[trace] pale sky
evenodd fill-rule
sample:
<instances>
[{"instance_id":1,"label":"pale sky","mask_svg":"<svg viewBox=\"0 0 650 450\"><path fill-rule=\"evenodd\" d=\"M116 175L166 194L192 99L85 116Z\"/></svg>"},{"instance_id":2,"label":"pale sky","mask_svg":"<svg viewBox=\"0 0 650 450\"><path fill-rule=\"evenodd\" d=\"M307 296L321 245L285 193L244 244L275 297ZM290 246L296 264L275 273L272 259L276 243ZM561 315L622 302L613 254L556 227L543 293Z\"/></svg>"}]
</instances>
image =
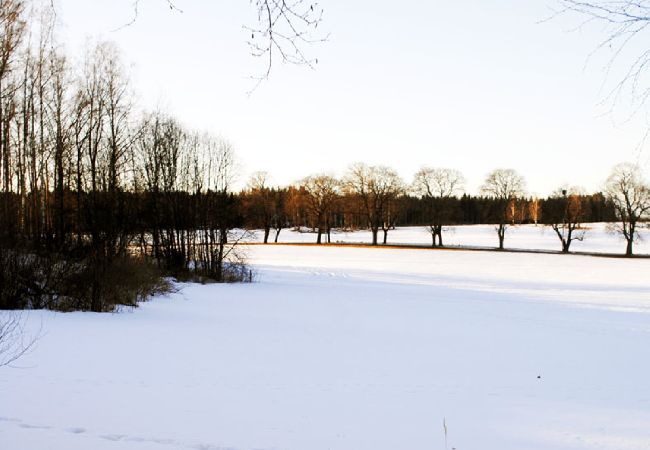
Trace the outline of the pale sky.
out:
<instances>
[{"instance_id":1,"label":"pale sky","mask_svg":"<svg viewBox=\"0 0 650 450\"><path fill-rule=\"evenodd\" d=\"M232 142L242 166L241 183L252 171L267 170L276 184L287 184L317 171L342 175L349 164L357 161L392 166L409 182L420 166L452 167L465 173L469 192L475 193L488 172L495 168L514 168L526 178L529 194L546 195L563 183L598 190L614 164L625 160L639 161L648 172L649 149L637 149L647 128L644 116L625 120L632 108L623 101L611 115L600 103L608 86L603 68L607 52L585 62L603 36L599 27L570 31L580 20L568 17L542 23L551 13L554 0L490 0L442 1L320 0L325 12L321 30L330 34L329 41L307 49L320 60L316 69L275 64L270 78L251 95L246 95L254 83L248 78L264 71L264 62L249 55L243 24L253 25L255 14L248 0L212 1L174 0L183 13L171 11L164 0L140 0L139 16L133 25L115 31L133 18L133 0L57 0L61 40L70 55L78 58L88 37L114 40L122 50L141 109L163 108L188 126L220 135Z\"/></svg>"}]
</instances>

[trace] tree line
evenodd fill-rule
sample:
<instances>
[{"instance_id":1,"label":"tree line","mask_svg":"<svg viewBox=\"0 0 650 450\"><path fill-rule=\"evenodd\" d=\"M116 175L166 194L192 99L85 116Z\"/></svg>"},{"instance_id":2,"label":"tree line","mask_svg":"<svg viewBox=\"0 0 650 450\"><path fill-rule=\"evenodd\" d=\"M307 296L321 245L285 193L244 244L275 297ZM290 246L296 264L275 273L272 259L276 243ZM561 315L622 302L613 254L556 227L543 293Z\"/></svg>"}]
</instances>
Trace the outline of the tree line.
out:
<instances>
[{"instance_id":1,"label":"tree line","mask_svg":"<svg viewBox=\"0 0 650 450\"><path fill-rule=\"evenodd\" d=\"M638 228L646 224L650 214L650 188L637 165L626 163L618 165L613 169L601 192L588 194L580 187L561 186L546 198L526 196L524 178L513 169L496 169L488 174L481 188L481 195L475 196L464 192L465 180L460 171L452 169L424 167L417 172L410 183L403 181L394 169L384 166L372 166L357 162L340 178L325 174L310 175L289 187L270 186L268 172L257 172L252 175L245 189L239 193L246 227L263 230L263 242L268 244L273 230L275 243L284 228L309 228L315 232L317 243L330 242L332 228L352 230L370 229L372 237L371 245L386 244L389 231L398 226L424 226L430 231L432 247L444 246L443 231L447 226L469 224L495 224L499 249L503 249L507 229L510 225L532 223L550 226L559 238L562 252L568 253L572 242L584 239L586 222L609 222L613 232L619 232L626 240L626 255L632 256L634 243L639 239Z\"/></svg>"}]
</instances>

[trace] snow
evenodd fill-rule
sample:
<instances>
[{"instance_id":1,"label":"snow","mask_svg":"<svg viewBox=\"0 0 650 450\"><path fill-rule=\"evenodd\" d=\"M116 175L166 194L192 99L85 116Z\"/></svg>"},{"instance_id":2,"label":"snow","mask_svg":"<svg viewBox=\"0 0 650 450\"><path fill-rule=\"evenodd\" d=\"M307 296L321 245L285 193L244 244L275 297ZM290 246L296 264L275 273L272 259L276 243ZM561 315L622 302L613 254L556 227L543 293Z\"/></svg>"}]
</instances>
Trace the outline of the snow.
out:
<instances>
[{"instance_id":1,"label":"snow","mask_svg":"<svg viewBox=\"0 0 650 450\"><path fill-rule=\"evenodd\" d=\"M560 241L555 232L548 226L530 224L511 226L506 231L505 248L516 249L527 249L560 251L561 247ZM609 231L606 223L594 223L585 225L583 241L574 241L571 246L571 251L584 252L617 253L621 254L625 252L626 244L621 235ZM494 225L463 225L448 227L443 231L443 243L448 246L489 247L493 248L499 245ZM431 245L431 237L426 227L398 227L388 233L388 244L408 244ZM333 230L331 236L332 242L359 243L371 243L371 233L365 230L350 232ZM316 242L316 234L306 230L299 232L290 229L280 232L279 243ZM635 244L634 251L638 254L650 254L650 233L649 229L639 229L640 240ZM257 231L254 236L253 241L262 241L263 233ZM383 234L380 229L379 240L383 240ZM270 237L271 242L275 235L272 230Z\"/></svg>"},{"instance_id":2,"label":"snow","mask_svg":"<svg viewBox=\"0 0 650 450\"><path fill-rule=\"evenodd\" d=\"M18 368L0 368L0 450L68 449L341 450L445 449L443 419L448 427L448 449L544 450L549 449L650 449L650 260L568 255L343 247L257 246L247 248L257 271L257 283L233 285L179 285L181 291L115 314L29 312L27 330L44 330L37 348L18 362Z\"/></svg>"}]
</instances>

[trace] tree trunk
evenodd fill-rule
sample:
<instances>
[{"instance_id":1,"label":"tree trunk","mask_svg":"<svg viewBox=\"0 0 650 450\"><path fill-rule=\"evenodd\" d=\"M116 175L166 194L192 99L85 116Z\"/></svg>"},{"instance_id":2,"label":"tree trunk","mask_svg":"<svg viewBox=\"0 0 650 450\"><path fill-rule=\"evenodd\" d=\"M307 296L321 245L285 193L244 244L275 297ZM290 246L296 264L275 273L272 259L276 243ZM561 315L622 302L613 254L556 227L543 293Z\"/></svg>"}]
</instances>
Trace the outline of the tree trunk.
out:
<instances>
[{"instance_id":1,"label":"tree trunk","mask_svg":"<svg viewBox=\"0 0 650 450\"><path fill-rule=\"evenodd\" d=\"M387 244L387 239L388 229L384 228L386 229L383 229L383 243L384 245Z\"/></svg>"},{"instance_id":2,"label":"tree trunk","mask_svg":"<svg viewBox=\"0 0 650 450\"><path fill-rule=\"evenodd\" d=\"M500 224L498 230L499 246L499 250L503 250L504 248L505 230L505 226L504 224Z\"/></svg>"},{"instance_id":3,"label":"tree trunk","mask_svg":"<svg viewBox=\"0 0 650 450\"><path fill-rule=\"evenodd\" d=\"M56 206L55 219L55 229L56 237L55 241L59 250L63 244L64 238L64 173L63 148L64 144L62 140L61 136L57 136L55 151L56 182L55 183L55 202Z\"/></svg>"},{"instance_id":4,"label":"tree trunk","mask_svg":"<svg viewBox=\"0 0 650 450\"><path fill-rule=\"evenodd\" d=\"M569 249L572 241L572 229L570 224L569 226L566 239L563 240L563 253L569 253Z\"/></svg>"},{"instance_id":5,"label":"tree trunk","mask_svg":"<svg viewBox=\"0 0 650 450\"><path fill-rule=\"evenodd\" d=\"M265 226L264 233L264 238L263 243L266 244L268 243L268 239L270 234L270 228L266 227Z\"/></svg>"},{"instance_id":6,"label":"tree trunk","mask_svg":"<svg viewBox=\"0 0 650 450\"><path fill-rule=\"evenodd\" d=\"M274 243L277 243L278 241L279 235L282 229L283 228L277 228L276 231L274 241Z\"/></svg>"},{"instance_id":7,"label":"tree trunk","mask_svg":"<svg viewBox=\"0 0 650 450\"><path fill-rule=\"evenodd\" d=\"M373 227L371 228L372 234L372 245L377 245L378 241L378 228Z\"/></svg>"},{"instance_id":8,"label":"tree trunk","mask_svg":"<svg viewBox=\"0 0 650 450\"><path fill-rule=\"evenodd\" d=\"M88 263L92 265L91 274L92 278L91 285L90 311L94 312L102 312L102 295L101 291L103 274L104 261L100 261L96 254ZM97 254L97 249L94 250Z\"/></svg>"}]
</instances>

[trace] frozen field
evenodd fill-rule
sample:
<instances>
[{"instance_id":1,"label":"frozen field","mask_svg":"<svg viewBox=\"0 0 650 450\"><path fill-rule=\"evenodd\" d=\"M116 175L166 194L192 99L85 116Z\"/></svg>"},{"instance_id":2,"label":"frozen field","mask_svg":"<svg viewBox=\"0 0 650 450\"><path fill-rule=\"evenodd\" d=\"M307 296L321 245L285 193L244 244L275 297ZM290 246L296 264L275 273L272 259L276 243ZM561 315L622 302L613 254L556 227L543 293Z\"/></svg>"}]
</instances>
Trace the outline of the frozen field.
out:
<instances>
[{"instance_id":1,"label":"frozen field","mask_svg":"<svg viewBox=\"0 0 650 450\"><path fill-rule=\"evenodd\" d=\"M505 242L505 247L514 249L561 250L560 241L556 234L550 227L530 225L508 227ZM626 243L620 235L609 232L605 224L601 223L587 224L584 241L573 241L570 251L613 253L624 253ZM491 225L464 225L449 228L443 232L443 242L446 246L497 247L498 243L495 227ZM411 244L430 245L432 240L426 227L399 227L388 232L388 244ZM342 232L337 231L332 231L332 242L371 243L371 235L369 231ZM278 242L316 242L316 234L311 232L298 232L290 230L282 230ZM638 254L650 254L650 234L647 229L642 229L640 233L641 239L635 246L634 251ZM262 234L257 232L254 239L258 241L262 241ZM379 237L380 243L383 238L383 234L380 229ZM275 237L272 230L270 241Z\"/></svg>"},{"instance_id":2,"label":"frozen field","mask_svg":"<svg viewBox=\"0 0 650 450\"><path fill-rule=\"evenodd\" d=\"M45 331L36 349L18 363L18 368L0 368L0 450L194 449L199 450L532 450L561 449L638 450L650 448L650 261L539 254L326 247L252 246L248 251L258 270L258 283L237 285L184 285L178 294L156 298L137 309L116 314L30 312L28 327ZM447 423L448 443L446 448L443 420Z\"/></svg>"}]
</instances>

